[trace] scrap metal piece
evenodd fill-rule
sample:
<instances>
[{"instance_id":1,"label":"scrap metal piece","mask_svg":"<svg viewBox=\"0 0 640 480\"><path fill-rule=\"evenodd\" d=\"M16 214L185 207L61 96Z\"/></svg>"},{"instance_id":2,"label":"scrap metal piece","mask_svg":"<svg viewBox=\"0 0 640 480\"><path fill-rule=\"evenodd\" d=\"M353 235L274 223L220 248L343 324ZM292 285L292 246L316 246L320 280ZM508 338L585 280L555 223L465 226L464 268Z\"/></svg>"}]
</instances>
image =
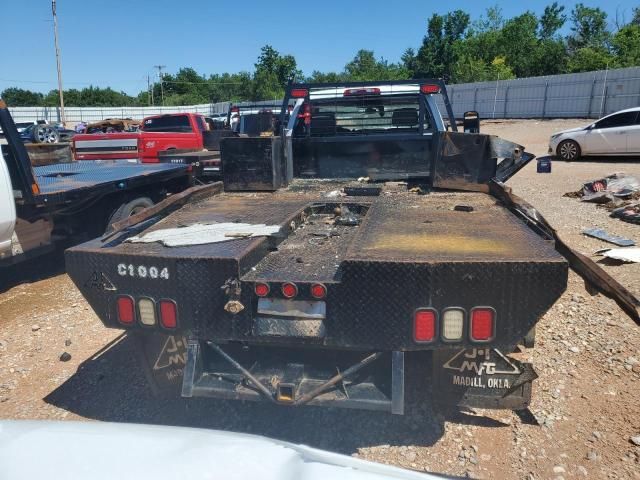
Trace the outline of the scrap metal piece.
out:
<instances>
[{"instance_id":1,"label":"scrap metal piece","mask_svg":"<svg viewBox=\"0 0 640 480\"><path fill-rule=\"evenodd\" d=\"M229 241L240 238L254 237L259 236L269 236L280 232L280 225L252 224L228 222L229 223L220 223L204 224L198 223L185 227L154 230L141 236L134 236L127 239L126 242L137 243L150 243L159 242L168 247L174 247L199 245Z\"/></svg>"},{"instance_id":2,"label":"scrap metal piece","mask_svg":"<svg viewBox=\"0 0 640 480\"><path fill-rule=\"evenodd\" d=\"M633 240L622 237L609 234L605 230L601 229L594 228L592 229L587 229L582 232L585 235L605 241L622 247L634 246L636 244Z\"/></svg>"},{"instance_id":3,"label":"scrap metal piece","mask_svg":"<svg viewBox=\"0 0 640 480\"><path fill-rule=\"evenodd\" d=\"M631 263L640 263L640 248L625 248L623 249L611 249L601 250L597 252L597 253L609 258Z\"/></svg>"},{"instance_id":4,"label":"scrap metal piece","mask_svg":"<svg viewBox=\"0 0 640 480\"><path fill-rule=\"evenodd\" d=\"M599 292L615 301L619 306L640 327L640 300L595 263L584 255L574 250L564 242L557 232L535 208L513 193L511 189L500 182L494 180L489 184L491 193L522 218L542 235L554 240L557 251L567 259L571 268L587 282Z\"/></svg>"}]
</instances>

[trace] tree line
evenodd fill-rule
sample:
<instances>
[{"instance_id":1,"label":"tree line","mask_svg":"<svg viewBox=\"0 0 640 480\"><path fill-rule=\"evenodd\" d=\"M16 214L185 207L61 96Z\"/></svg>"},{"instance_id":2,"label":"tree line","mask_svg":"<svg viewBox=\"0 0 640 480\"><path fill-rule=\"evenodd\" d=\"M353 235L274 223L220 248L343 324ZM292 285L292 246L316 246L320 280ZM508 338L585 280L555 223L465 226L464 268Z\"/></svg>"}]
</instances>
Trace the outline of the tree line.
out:
<instances>
[{"instance_id":1,"label":"tree line","mask_svg":"<svg viewBox=\"0 0 640 480\"><path fill-rule=\"evenodd\" d=\"M419 46L407 48L397 64L375 56L374 51L363 49L339 72L314 71L306 77L299 68L293 55L280 53L267 44L262 48L253 71L204 75L189 67L181 68L174 74L166 74L148 90L133 96L107 88L91 87L64 90L65 106L133 106L160 105L164 95L164 105L187 105L223 101L263 100L281 98L288 79L311 82L366 81L420 78L444 78L449 84L579 72L640 65L640 7L634 8L629 23L615 18L613 29L609 25L607 14L602 9L578 3L570 12L554 1L538 16L530 11L508 19L503 17L500 7L491 7L480 18L473 21L468 13L458 9L443 15L434 14L428 19L426 32ZM1 95L9 106L54 106L59 104L57 90L43 93L12 87L4 90ZM566 36L560 33L568 21L570 28Z\"/></svg>"}]
</instances>

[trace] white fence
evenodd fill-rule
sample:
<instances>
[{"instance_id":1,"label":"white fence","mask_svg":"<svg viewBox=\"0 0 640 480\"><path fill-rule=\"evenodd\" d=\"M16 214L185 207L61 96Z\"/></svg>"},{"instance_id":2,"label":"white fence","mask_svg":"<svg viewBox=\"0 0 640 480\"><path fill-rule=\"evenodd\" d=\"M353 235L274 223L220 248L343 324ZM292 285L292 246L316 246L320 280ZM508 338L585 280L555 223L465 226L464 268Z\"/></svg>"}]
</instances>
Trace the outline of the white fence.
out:
<instances>
[{"instance_id":1,"label":"white fence","mask_svg":"<svg viewBox=\"0 0 640 480\"><path fill-rule=\"evenodd\" d=\"M477 110L482 118L594 118L626 108L640 106L640 66L631 68L509 80L449 85L448 90L454 113L459 119L465 111ZM67 122L72 125L80 121L89 122L112 118L126 118L141 119L146 116L165 113L192 112L207 115L226 112L229 106L229 101L209 104L168 107L66 107L65 112ZM60 120L59 107L12 107L11 111L16 123L44 119L55 122Z\"/></svg>"},{"instance_id":2,"label":"white fence","mask_svg":"<svg viewBox=\"0 0 640 480\"><path fill-rule=\"evenodd\" d=\"M455 116L460 118L465 111L478 111L481 118L596 118L622 109L640 106L640 67L630 68L510 80L449 85L448 90Z\"/></svg>"}]
</instances>

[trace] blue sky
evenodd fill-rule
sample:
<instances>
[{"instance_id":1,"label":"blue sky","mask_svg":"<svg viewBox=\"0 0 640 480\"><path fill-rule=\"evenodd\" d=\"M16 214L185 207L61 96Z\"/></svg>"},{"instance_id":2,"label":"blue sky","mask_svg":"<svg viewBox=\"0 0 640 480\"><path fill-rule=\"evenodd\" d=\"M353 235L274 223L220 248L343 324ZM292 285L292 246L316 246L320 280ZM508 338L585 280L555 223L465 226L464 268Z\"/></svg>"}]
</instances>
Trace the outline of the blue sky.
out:
<instances>
[{"instance_id":1,"label":"blue sky","mask_svg":"<svg viewBox=\"0 0 640 480\"><path fill-rule=\"evenodd\" d=\"M59 33L65 88L79 88L89 85L108 86L134 94L146 88L146 74L153 74L153 65L164 64L171 73L183 66L190 66L204 74L252 70L261 46L270 44L282 53L293 53L305 75L314 70L341 70L359 48L371 49L388 60L396 62L407 47L419 45L425 32L427 19L434 13L443 13L459 8L465 10L475 19L484 13L487 7L498 4L507 18L529 9L539 14L553 0L505 1L501 2L476 0L471 2L452 0L441 2L413 0L379 1L299 1L280 0L276 1L158 0L58 0ZM0 35L3 50L0 72L0 91L12 85L44 92L56 87L56 76L50 0L3 0L0 11L3 20ZM584 1L587 6L599 6L607 12L612 26L617 11L630 19L632 7L638 6L637 0ZM569 11L576 3L559 1Z\"/></svg>"}]
</instances>

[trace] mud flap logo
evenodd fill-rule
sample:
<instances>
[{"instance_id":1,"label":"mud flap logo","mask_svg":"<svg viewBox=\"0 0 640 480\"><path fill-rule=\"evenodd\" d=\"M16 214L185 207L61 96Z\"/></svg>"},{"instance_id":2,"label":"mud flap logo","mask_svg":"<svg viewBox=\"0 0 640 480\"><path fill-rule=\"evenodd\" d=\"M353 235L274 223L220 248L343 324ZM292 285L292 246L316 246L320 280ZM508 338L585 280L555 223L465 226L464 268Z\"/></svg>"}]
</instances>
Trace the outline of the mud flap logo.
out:
<instances>
[{"instance_id":1,"label":"mud flap logo","mask_svg":"<svg viewBox=\"0 0 640 480\"><path fill-rule=\"evenodd\" d=\"M154 372L155 371L173 367L180 372L178 374L182 374L182 369L186 363L186 345L187 343L185 338L180 336L168 336L160 353L153 367Z\"/></svg>"},{"instance_id":2,"label":"mud flap logo","mask_svg":"<svg viewBox=\"0 0 640 480\"><path fill-rule=\"evenodd\" d=\"M452 370L458 373L452 375L452 384L456 386L486 388L509 389L513 381L504 376L517 376L521 374L521 370L511 360L496 349L486 348L474 348L472 349L461 349L443 365L443 369Z\"/></svg>"}]
</instances>

